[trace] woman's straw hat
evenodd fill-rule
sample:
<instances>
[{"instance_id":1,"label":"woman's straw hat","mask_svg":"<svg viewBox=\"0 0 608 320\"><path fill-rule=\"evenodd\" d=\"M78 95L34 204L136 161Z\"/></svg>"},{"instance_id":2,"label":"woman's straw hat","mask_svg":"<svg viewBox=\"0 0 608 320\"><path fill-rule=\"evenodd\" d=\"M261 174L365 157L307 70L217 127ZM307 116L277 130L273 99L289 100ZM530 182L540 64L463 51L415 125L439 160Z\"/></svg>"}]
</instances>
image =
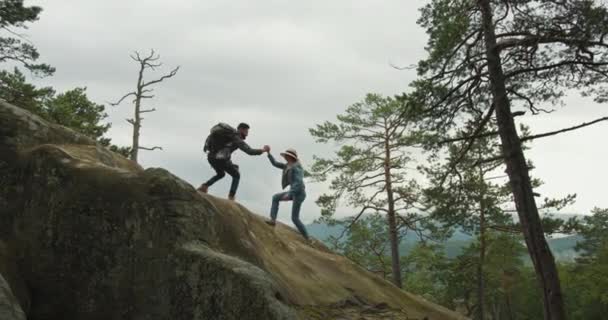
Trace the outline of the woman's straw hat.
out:
<instances>
[{"instance_id":1,"label":"woman's straw hat","mask_svg":"<svg viewBox=\"0 0 608 320\"><path fill-rule=\"evenodd\" d=\"M298 160L298 156L296 150L289 148L291 149L287 149L285 152L281 153L281 156L286 157L288 156L294 159L294 160Z\"/></svg>"}]
</instances>

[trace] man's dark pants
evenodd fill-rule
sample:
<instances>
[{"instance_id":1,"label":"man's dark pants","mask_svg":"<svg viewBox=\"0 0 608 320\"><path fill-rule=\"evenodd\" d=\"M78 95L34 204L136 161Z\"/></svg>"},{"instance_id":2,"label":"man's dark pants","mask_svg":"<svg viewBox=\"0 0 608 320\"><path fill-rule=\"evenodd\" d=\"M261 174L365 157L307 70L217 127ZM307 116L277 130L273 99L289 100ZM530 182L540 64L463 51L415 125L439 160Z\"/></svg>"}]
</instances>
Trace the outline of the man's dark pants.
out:
<instances>
[{"instance_id":1,"label":"man's dark pants","mask_svg":"<svg viewBox=\"0 0 608 320\"><path fill-rule=\"evenodd\" d=\"M209 187L224 177L227 172L232 178L232 181L230 189L229 196L234 196L237 191L240 179L240 175L238 165L232 163L230 159L222 159L208 158L209 163L216 172L216 175L204 184Z\"/></svg>"}]
</instances>

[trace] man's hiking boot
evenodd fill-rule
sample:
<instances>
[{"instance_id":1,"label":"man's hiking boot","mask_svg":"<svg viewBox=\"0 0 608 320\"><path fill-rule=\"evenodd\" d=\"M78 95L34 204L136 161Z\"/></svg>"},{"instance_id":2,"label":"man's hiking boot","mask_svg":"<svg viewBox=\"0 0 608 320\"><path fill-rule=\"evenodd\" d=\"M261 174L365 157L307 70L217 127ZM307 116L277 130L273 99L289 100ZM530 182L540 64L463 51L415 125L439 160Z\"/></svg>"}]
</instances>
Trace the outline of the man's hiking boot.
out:
<instances>
[{"instance_id":1,"label":"man's hiking boot","mask_svg":"<svg viewBox=\"0 0 608 320\"><path fill-rule=\"evenodd\" d=\"M205 194L208 193L208 186L204 184L202 184L197 190L198 192L205 193Z\"/></svg>"},{"instance_id":2,"label":"man's hiking boot","mask_svg":"<svg viewBox=\"0 0 608 320\"><path fill-rule=\"evenodd\" d=\"M229 195L228 198L230 201L235 201L235 195Z\"/></svg>"},{"instance_id":3,"label":"man's hiking boot","mask_svg":"<svg viewBox=\"0 0 608 320\"><path fill-rule=\"evenodd\" d=\"M276 222L274 220L270 219L265 219L265 223L269 225L274 227L276 224Z\"/></svg>"}]
</instances>

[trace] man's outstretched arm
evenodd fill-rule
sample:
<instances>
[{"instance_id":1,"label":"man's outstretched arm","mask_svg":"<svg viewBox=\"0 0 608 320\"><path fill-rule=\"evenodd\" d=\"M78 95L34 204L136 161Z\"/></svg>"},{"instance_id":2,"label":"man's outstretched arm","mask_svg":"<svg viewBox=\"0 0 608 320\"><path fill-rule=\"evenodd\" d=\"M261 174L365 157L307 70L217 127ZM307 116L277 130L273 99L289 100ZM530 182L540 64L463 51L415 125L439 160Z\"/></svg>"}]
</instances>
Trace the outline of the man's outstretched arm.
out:
<instances>
[{"instance_id":1,"label":"man's outstretched arm","mask_svg":"<svg viewBox=\"0 0 608 320\"><path fill-rule=\"evenodd\" d=\"M263 149L254 149L249 146L244 140L241 140L237 142L237 144L238 148L249 155L260 155L264 153L266 151Z\"/></svg>"}]
</instances>

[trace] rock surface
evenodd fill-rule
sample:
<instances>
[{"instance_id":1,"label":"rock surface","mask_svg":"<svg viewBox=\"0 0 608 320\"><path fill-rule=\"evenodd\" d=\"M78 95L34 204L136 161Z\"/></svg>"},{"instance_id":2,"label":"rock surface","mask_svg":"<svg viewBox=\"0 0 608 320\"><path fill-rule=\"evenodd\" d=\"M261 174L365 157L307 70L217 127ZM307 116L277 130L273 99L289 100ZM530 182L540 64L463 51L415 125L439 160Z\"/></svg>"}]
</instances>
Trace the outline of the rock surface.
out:
<instances>
[{"instance_id":1,"label":"rock surface","mask_svg":"<svg viewBox=\"0 0 608 320\"><path fill-rule=\"evenodd\" d=\"M0 273L0 319L7 320L26 320L26 316L19 303L17 299L13 294L12 289L8 283Z\"/></svg>"},{"instance_id":2,"label":"rock surface","mask_svg":"<svg viewBox=\"0 0 608 320\"><path fill-rule=\"evenodd\" d=\"M307 245L293 229L281 224L272 229L259 217L238 204L196 193L192 186L162 169L145 169L97 145L90 139L63 127L53 125L23 110L0 101L0 274L4 276L0 282L0 316L15 309L13 319L24 319L23 309L30 320L123 319L242 319L465 319L455 313L400 290L319 244Z\"/></svg>"}]
</instances>

